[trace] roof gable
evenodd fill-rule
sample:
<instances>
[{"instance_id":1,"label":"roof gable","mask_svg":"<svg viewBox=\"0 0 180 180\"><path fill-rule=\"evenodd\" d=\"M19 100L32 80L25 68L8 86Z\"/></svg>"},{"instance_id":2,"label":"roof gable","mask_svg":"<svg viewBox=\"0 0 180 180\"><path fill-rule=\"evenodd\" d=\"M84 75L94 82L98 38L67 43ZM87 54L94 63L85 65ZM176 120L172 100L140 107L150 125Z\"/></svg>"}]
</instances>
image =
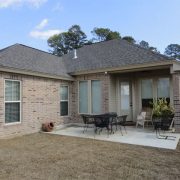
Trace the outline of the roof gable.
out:
<instances>
[{"instance_id":1,"label":"roof gable","mask_svg":"<svg viewBox=\"0 0 180 180\"><path fill-rule=\"evenodd\" d=\"M62 60L62 58L58 57L43 51L39 50L23 45L19 44L15 44L7 48L0 50L0 66L9 68L13 68L21 70L25 70L35 72L43 73L47 74L60 76L65 77L70 77L67 73L65 66Z\"/></svg>"}]
</instances>

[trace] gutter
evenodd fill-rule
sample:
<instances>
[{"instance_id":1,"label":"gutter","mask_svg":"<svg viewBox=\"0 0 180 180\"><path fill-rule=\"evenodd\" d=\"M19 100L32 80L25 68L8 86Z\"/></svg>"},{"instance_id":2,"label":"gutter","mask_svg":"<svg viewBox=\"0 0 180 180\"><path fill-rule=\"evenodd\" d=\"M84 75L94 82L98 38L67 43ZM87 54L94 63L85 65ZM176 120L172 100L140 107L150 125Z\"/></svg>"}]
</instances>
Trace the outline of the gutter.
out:
<instances>
[{"instance_id":1,"label":"gutter","mask_svg":"<svg viewBox=\"0 0 180 180\"><path fill-rule=\"evenodd\" d=\"M46 73L37 72L28 70L24 70L23 68L23 70L9 67L6 67L1 65L0 67L0 71L5 72L15 73L18 74L27 75L41 77L53 79L63 80L70 81L74 81L74 78L72 77L68 77L57 75L53 75Z\"/></svg>"}]
</instances>

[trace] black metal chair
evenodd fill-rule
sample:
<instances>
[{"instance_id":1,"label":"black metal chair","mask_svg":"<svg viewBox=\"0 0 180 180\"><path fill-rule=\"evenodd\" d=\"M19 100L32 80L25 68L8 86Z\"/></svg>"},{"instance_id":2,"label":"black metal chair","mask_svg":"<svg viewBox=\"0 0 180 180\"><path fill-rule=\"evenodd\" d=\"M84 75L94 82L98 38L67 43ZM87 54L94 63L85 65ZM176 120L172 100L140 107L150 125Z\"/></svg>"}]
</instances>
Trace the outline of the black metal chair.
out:
<instances>
[{"instance_id":1,"label":"black metal chair","mask_svg":"<svg viewBox=\"0 0 180 180\"><path fill-rule=\"evenodd\" d=\"M154 130L155 128L156 133L156 137L159 139L168 139L169 137L169 140L175 140L176 137L174 136L164 135L164 134L162 135L160 131L161 131L161 130L165 132L166 131L168 131L173 122L173 117L175 116L163 116L163 117L156 119L158 118L153 118Z\"/></svg>"},{"instance_id":2,"label":"black metal chair","mask_svg":"<svg viewBox=\"0 0 180 180\"><path fill-rule=\"evenodd\" d=\"M96 134L99 129L99 135L100 133L103 129L104 128L106 128L107 129L108 137L110 132L113 133L112 125L112 121L113 123L116 119L117 115L117 113L111 112L110 113L106 113L98 115L93 115L93 116L95 123L95 132Z\"/></svg>"},{"instance_id":3,"label":"black metal chair","mask_svg":"<svg viewBox=\"0 0 180 180\"><path fill-rule=\"evenodd\" d=\"M109 117L109 126L111 129L110 128L112 134L113 133L114 133L113 129L113 125L115 125L117 121L117 113L115 112L111 112L103 114L106 115Z\"/></svg>"},{"instance_id":4,"label":"black metal chair","mask_svg":"<svg viewBox=\"0 0 180 180\"><path fill-rule=\"evenodd\" d=\"M100 115L94 115L94 119L95 129L95 133L97 133L99 129L99 135L100 133L104 127L105 128L107 129L108 137L109 135L110 130L109 126L110 120L108 115L107 114L104 114Z\"/></svg>"},{"instance_id":5,"label":"black metal chair","mask_svg":"<svg viewBox=\"0 0 180 180\"><path fill-rule=\"evenodd\" d=\"M84 124L84 127L83 134L86 130L87 132L87 130L90 124L91 125L95 123L94 120L94 119L91 115L83 114L81 116L83 120Z\"/></svg>"},{"instance_id":6,"label":"black metal chair","mask_svg":"<svg viewBox=\"0 0 180 180\"><path fill-rule=\"evenodd\" d=\"M123 126L126 133L127 134L126 128L126 124L127 116L129 115L121 115L123 116L118 116L117 118L116 127L116 131L117 129L118 124L119 125L122 136L123 135L122 131L121 126Z\"/></svg>"}]
</instances>

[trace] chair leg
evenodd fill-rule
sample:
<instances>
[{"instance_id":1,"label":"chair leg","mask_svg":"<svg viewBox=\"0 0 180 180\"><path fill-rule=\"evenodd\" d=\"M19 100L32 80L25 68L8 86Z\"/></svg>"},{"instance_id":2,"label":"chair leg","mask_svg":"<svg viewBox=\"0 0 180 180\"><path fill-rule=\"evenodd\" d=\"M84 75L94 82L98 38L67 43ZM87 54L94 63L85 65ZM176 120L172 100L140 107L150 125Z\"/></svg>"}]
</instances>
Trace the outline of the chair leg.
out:
<instances>
[{"instance_id":1,"label":"chair leg","mask_svg":"<svg viewBox=\"0 0 180 180\"><path fill-rule=\"evenodd\" d=\"M107 129L107 133L109 139L109 132L110 130L108 126Z\"/></svg>"},{"instance_id":2,"label":"chair leg","mask_svg":"<svg viewBox=\"0 0 180 180\"><path fill-rule=\"evenodd\" d=\"M156 136L158 139L171 140L175 140L176 137L175 136L161 135L160 133L160 129L156 129ZM175 138L173 139L167 139L169 138Z\"/></svg>"},{"instance_id":3,"label":"chair leg","mask_svg":"<svg viewBox=\"0 0 180 180\"><path fill-rule=\"evenodd\" d=\"M138 126L138 122L136 122L136 129Z\"/></svg>"},{"instance_id":4,"label":"chair leg","mask_svg":"<svg viewBox=\"0 0 180 180\"><path fill-rule=\"evenodd\" d=\"M97 132L97 127L95 127L95 131L94 129L95 135Z\"/></svg>"},{"instance_id":5,"label":"chair leg","mask_svg":"<svg viewBox=\"0 0 180 180\"><path fill-rule=\"evenodd\" d=\"M151 121L152 127L153 125L153 121Z\"/></svg>"},{"instance_id":6,"label":"chair leg","mask_svg":"<svg viewBox=\"0 0 180 180\"><path fill-rule=\"evenodd\" d=\"M84 134L87 128L87 125L85 123L83 132Z\"/></svg>"},{"instance_id":7,"label":"chair leg","mask_svg":"<svg viewBox=\"0 0 180 180\"><path fill-rule=\"evenodd\" d=\"M122 130L120 125L119 127L120 127L121 136L122 135L123 136Z\"/></svg>"},{"instance_id":8,"label":"chair leg","mask_svg":"<svg viewBox=\"0 0 180 180\"><path fill-rule=\"evenodd\" d=\"M126 127L124 125L124 129L127 135Z\"/></svg>"},{"instance_id":9,"label":"chair leg","mask_svg":"<svg viewBox=\"0 0 180 180\"><path fill-rule=\"evenodd\" d=\"M155 129L156 133L156 138L158 138L157 129Z\"/></svg>"}]
</instances>

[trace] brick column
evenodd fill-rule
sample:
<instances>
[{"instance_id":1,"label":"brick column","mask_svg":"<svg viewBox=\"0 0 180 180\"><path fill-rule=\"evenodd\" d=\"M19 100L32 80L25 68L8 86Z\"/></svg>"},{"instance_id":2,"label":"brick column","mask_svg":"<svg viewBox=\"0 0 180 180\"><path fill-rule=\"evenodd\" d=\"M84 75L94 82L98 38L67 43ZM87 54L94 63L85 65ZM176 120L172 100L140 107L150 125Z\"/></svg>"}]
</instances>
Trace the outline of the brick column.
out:
<instances>
[{"instance_id":1,"label":"brick column","mask_svg":"<svg viewBox=\"0 0 180 180\"><path fill-rule=\"evenodd\" d=\"M105 113L109 112L109 92L110 86L109 88L110 84L110 76L109 74L105 75L103 73L102 78L102 84L103 82L102 91L102 112Z\"/></svg>"},{"instance_id":2,"label":"brick column","mask_svg":"<svg viewBox=\"0 0 180 180\"><path fill-rule=\"evenodd\" d=\"M173 95L174 105L175 113L174 120L175 128L176 132L180 132L180 73L175 73L177 74L173 74Z\"/></svg>"}]
</instances>

